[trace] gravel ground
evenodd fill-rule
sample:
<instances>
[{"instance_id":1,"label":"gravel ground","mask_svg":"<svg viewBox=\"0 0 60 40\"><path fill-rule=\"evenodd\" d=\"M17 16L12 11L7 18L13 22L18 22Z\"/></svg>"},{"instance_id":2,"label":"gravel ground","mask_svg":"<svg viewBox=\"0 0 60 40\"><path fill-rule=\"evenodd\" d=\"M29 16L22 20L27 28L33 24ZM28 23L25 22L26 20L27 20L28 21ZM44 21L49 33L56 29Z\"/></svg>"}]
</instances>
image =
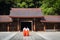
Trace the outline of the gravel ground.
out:
<instances>
[{"instance_id":1,"label":"gravel ground","mask_svg":"<svg viewBox=\"0 0 60 40\"><path fill-rule=\"evenodd\" d=\"M30 32L30 36L23 36L23 33L21 32L0 32L0 40L60 40L60 32Z\"/></svg>"},{"instance_id":2,"label":"gravel ground","mask_svg":"<svg viewBox=\"0 0 60 40\"><path fill-rule=\"evenodd\" d=\"M37 32L35 33L47 40L60 40L60 32Z\"/></svg>"},{"instance_id":3,"label":"gravel ground","mask_svg":"<svg viewBox=\"0 0 60 40\"><path fill-rule=\"evenodd\" d=\"M0 32L0 40L8 40L16 34L18 32Z\"/></svg>"},{"instance_id":4,"label":"gravel ground","mask_svg":"<svg viewBox=\"0 0 60 40\"><path fill-rule=\"evenodd\" d=\"M25 36L25 38L21 32L18 32L15 36L10 39L11 40L45 40L45 39L33 32L30 32L30 36Z\"/></svg>"}]
</instances>

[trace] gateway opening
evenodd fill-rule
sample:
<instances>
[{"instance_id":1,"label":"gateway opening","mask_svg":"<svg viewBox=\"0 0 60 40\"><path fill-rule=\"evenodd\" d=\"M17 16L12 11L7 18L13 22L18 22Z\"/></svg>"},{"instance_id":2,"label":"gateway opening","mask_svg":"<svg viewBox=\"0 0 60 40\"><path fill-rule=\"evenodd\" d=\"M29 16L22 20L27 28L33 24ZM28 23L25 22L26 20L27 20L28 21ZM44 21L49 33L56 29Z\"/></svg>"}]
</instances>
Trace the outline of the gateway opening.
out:
<instances>
[{"instance_id":1,"label":"gateway opening","mask_svg":"<svg viewBox=\"0 0 60 40\"><path fill-rule=\"evenodd\" d=\"M31 31L31 23L33 22L21 22L21 31L22 31L24 27L28 27Z\"/></svg>"}]
</instances>

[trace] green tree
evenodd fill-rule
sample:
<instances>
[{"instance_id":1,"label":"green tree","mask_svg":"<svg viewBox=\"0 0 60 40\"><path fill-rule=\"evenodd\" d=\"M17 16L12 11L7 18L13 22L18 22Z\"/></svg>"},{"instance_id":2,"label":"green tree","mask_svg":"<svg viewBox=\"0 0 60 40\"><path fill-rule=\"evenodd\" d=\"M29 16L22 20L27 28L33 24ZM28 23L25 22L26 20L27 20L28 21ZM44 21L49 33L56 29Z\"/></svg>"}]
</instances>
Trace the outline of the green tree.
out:
<instances>
[{"instance_id":1,"label":"green tree","mask_svg":"<svg viewBox=\"0 0 60 40\"><path fill-rule=\"evenodd\" d=\"M15 4L14 7L21 8L38 8L42 5L41 1L43 0L15 0Z\"/></svg>"},{"instance_id":2,"label":"green tree","mask_svg":"<svg viewBox=\"0 0 60 40\"><path fill-rule=\"evenodd\" d=\"M0 15L9 15L10 13L10 12L13 2L9 0L0 0Z\"/></svg>"},{"instance_id":3,"label":"green tree","mask_svg":"<svg viewBox=\"0 0 60 40\"><path fill-rule=\"evenodd\" d=\"M44 0L42 3L41 7L42 11L45 15L60 15L59 12L60 14L60 0Z\"/></svg>"},{"instance_id":4,"label":"green tree","mask_svg":"<svg viewBox=\"0 0 60 40\"><path fill-rule=\"evenodd\" d=\"M10 11L12 7L17 8L39 8L41 5L41 1L43 0L0 0L0 15L9 15Z\"/></svg>"}]
</instances>

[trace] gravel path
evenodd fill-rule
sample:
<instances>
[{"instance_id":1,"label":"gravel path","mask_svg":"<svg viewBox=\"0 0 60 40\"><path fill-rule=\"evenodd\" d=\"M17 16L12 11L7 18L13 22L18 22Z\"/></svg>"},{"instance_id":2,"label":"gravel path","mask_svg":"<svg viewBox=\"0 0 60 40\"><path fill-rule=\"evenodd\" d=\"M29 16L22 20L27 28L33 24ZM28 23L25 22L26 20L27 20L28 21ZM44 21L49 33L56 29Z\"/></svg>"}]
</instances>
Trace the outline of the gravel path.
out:
<instances>
[{"instance_id":1,"label":"gravel path","mask_svg":"<svg viewBox=\"0 0 60 40\"><path fill-rule=\"evenodd\" d=\"M30 36L26 36L24 37L22 33L23 32L18 32L15 36L10 39L11 40L45 40L45 39L33 32L30 32Z\"/></svg>"},{"instance_id":2,"label":"gravel path","mask_svg":"<svg viewBox=\"0 0 60 40\"><path fill-rule=\"evenodd\" d=\"M0 40L8 40L16 34L18 32L0 32Z\"/></svg>"}]
</instances>

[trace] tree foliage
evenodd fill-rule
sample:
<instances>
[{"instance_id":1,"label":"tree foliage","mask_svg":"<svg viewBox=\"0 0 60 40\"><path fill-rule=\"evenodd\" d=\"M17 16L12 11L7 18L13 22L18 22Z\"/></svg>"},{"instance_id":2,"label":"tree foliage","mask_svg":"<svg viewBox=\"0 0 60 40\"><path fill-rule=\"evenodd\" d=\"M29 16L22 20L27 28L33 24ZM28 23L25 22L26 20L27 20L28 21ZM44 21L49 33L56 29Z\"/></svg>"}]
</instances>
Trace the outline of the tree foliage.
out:
<instances>
[{"instance_id":1,"label":"tree foliage","mask_svg":"<svg viewBox=\"0 0 60 40\"><path fill-rule=\"evenodd\" d=\"M46 15L60 15L60 0L45 0L42 2L41 9L42 7L42 12Z\"/></svg>"},{"instance_id":2,"label":"tree foliage","mask_svg":"<svg viewBox=\"0 0 60 40\"><path fill-rule=\"evenodd\" d=\"M13 2L12 2L8 0L0 0L0 15L9 15Z\"/></svg>"},{"instance_id":3,"label":"tree foliage","mask_svg":"<svg viewBox=\"0 0 60 40\"><path fill-rule=\"evenodd\" d=\"M60 15L60 0L0 0L0 15L6 15L4 14L9 15L10 11L12 7L15 8L41 8L43 13L46 15Z\"/></svg>"},{"instance_id":4,"label":"tree foliage","mask_svg":"<svg viewBox=\"0 0 60 40\"><path fill-rule=\"evenodd\" d=\"M16 0L15 2L15 6L13 7L22 8L37 8L35 7L39 8L41 5L41 0Z\"/></svg>"},{"instance_id":5,"label":"tree foliage","mask_svg":"<svg viewBox=\"0 0 60 40\"><path fill-rule=\"evenodd\" d=\"M39 8L41 5L41 0L0 0L0 15L9 15L10 11L12 7L17 8Z\"/></svg>"}]
</instances>

